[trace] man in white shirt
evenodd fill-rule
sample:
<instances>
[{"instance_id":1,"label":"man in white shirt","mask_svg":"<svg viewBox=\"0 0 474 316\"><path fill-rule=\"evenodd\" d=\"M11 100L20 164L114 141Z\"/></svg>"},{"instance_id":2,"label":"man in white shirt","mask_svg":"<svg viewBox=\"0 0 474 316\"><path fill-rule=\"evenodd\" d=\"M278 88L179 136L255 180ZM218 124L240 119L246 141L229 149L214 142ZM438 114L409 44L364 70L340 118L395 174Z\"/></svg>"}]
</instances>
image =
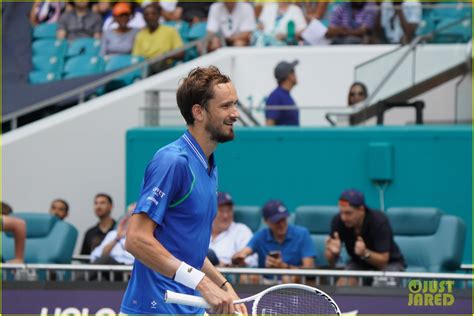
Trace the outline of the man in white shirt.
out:
<instances>
[{"instance_id":1,"label":"man in white shirt","mask_svg":"<svg viewBox=\"0 0 474 316\"><path fill-rule=\"evenodd\" d=\"M241 2L219 2L211 5L209 12L207 23L207 30L210 41L209 50L211 51L216 49L221 46L219 38L216 36L220 33L223 37L227 45L232 46L245 46L249 45L252 33L256 28L256 22L254 10L249 3Z\"/></svg>"},{"instance_id":2,"label":"man in white shirt","mask_svg":"<svg viewBox=\"0 0 474 316\"><path fill-rule=\"evenodd\" d=\"M261 14L259 17L259 28L262 28L263 32L274 37L278 40L283 41L287 40L288 36L296 37L298 39L300 38L301 34L307 25L304 14L301 8L295 4L285 3L265 3ZM289 25L291 20L294 24L294 29L292 30ZM289 34L289 30L294 32L293 34Z\"/></svg>"},{"instance_id":3,"label":"man in white shirt","mask_svg":"<svg viewBox=\"0 0 474 316\"><path fill-rule=\"evenodd\" d=\"M245 247L253 235L250 229L244 224L234 222L233 200L229 193L219 192L218 195L218 211L212 226L212 233L210 247L218 257L220 266L228 266L235 265L257 267L257 256L251 256L246 258L245 262L236 262L232 263L231 259L235 253L239 251Z\"/></svg>"},{"instance_id":4,"label":"man in white shirt","mask_svg":"<svg viewBox=\"0 0 474 316\"><path fill-rule=\"evenodd\" d=\"M410 42L414 38L416 30L422 18L422 8L421 4L418 0L402 1L393 1L387 0L381 3L381 25L384 31L386 39L390 43L396 44L400 43L405 44Z\"/></svg>"},{"instance_id":5,"label":"man in white shirt","mask_svg":"<svg viewBox=\"0 0 474 316\"><path fill-rule=\"evenodd\" d=\"M131 215L135 207L135 202L128 207L127 214L121 219L116 230L109 231L105 237L101 244L94 249L91 254L91 263L98 264L121 265L119 264L130 265L134 263L134 257L130 253L125 250L125 238L128 227L128 223Z\"/></svg>"}]
</instances>

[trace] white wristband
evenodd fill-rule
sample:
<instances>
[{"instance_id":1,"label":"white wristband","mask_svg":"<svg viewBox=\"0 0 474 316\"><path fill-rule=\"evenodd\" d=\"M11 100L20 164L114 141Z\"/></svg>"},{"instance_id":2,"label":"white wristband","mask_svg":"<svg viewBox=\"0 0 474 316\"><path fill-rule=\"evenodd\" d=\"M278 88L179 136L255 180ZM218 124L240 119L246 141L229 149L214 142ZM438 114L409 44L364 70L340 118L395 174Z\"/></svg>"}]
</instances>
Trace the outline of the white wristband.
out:
<instances>
[{"instance_id":1,"label":"white wristband","mask_svg":"<svg viewBox=\"0 0 474 316\"><path fill-rule=\"evenodd\" d=\"M184 285L189 288L193 289L197 289L196 288L200 281L204 278L205 274L199 270L192 267L184 262L181 262L181 264L177 270L175 274L174 281L175 281Z\"/></svg>"}]
</instances>

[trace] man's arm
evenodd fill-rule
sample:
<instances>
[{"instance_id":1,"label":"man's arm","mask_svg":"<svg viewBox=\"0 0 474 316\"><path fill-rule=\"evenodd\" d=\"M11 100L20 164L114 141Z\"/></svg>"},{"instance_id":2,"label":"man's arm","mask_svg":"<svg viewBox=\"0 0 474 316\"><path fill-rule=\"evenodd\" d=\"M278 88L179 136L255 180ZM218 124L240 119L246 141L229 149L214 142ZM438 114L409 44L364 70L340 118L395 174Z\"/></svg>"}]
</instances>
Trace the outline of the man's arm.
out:
<instances>
[{"instance_id":1,"label":"man's arm","mask_svg":"<svg viewBox=\"0 0 474 316\"><path fill-rule=\"evenodd\" d=\"M368 251L369 256L365 261L369 264L375 267L379 270L383 270L388 263L389 259L389 252L386 252L380 253L366 249L366 251Z\"/></svg>"},{"instance_id":2,"label":"man's arm","mask_svg":"<svg viewBox=\"0 0 474 316\"><path fill-rule=\"evenodd\" d=\"M12 232L14 236L15 244L15 258L9 261L12 263L20 263L24 261L24 253L26 234L26 224L24 220L18 218L7 216L3 216L3 230Z\"/></svg>"},{"instance_id":3,"label":"man's arm","mask_svg":"<svg viewBox=\"0 0 474 316\"><path fill-rule=\"evenodd\" d=\"M367 248L365 242L361 236L358 236L355 246L354 253L367 262L369 264L375 267L380 270L383 270L388 263L389 259L389 252L378 252L371 250ZM381 235L381 239L383 239L382 237Z\"/></svg>"},{"instance_id":4,"label":"man's arm","mask_svg":"<svg viewBox=\"0 0 474 316\"><path fill-rule=\"evenodd\" d=\"M419 23L412 23L407 20L407 18L404 13L402 8L398 7L399 8L395 8L397 14L400 20L400 24L404 33L404 35L402 39L402 42L409 43L413 38L415 34L418 24ZM411 10L415 10L418 8L411 8ZM420 10L420 18L421 16L421 8Z\"/></svg>"},{"instance_id":5,"label":"man's arm","mask_svg":"<svg viewBox=\"0 0 474 316\"><path fill-rule=\"evenodd\" d=\"M129 225L127 232L125 247L127 251L131 253L135 258L150 268L171 279L172 280L181 264L181 262L176 258L154 237L153 233L157 225L154 221L149 218L146 214L140 213L132 216ZM224 314L230 314L234 313L234 308L232 303L233 299L228 293L220 289L208 276L204 276L196 288L202 295L207 302L215 308L216 312Z\"/></svg>"}]
</instances>

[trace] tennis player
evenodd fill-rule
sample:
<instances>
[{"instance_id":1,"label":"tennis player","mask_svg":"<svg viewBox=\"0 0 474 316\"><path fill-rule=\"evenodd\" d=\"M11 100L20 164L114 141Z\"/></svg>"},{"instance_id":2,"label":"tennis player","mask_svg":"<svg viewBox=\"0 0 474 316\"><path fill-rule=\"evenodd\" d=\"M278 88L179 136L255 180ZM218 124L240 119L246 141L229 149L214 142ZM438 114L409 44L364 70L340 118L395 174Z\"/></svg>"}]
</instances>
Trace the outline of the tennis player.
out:
<instances>
[{"instance_id":1,"label":"tennis player","mask_svg":"<svg viewBox=\"0 0 474 316\"><path fill-rule=\"evenodd\" d=\"M213 220L217 212L217 169L213 155L218 143L227 142L234 138L233 125L239 117L236 91L231 81L216 68L211 66L207 68L195 68L183 80L177 91L177 101L180 111L186 122L188 129L179 139L159 150L148 165L145 173L143 187L127 233L125 249L136 257L131 277L121 305L121 312L125 314L205 314L204 309L164 303L164 297L166 290L185 294L200 295L212 306L214 311L220 314L247 313L244 305L233 306L232 301L239 298L229 282L214 267L206 257L209 245Z\"/></svg>"}]
</instances>

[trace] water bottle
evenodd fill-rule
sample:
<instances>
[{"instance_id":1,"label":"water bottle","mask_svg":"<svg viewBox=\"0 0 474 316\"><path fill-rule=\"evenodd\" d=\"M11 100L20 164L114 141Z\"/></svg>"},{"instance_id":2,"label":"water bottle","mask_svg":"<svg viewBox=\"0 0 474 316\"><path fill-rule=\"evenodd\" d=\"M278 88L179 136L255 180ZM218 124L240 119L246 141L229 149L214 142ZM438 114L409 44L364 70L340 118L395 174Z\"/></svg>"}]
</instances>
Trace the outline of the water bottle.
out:
<instances>
[{"instance_id":1,"label":"water bottle","mask_svg":"<svg viewBox=\"0 0 474 316\"><path fill-rule=\"evenodd\" d=\"M293 20L290 20L287 25L287 44L290 45L297 45L296 36L295 24Z\"/></svg>"}]
</instances>

